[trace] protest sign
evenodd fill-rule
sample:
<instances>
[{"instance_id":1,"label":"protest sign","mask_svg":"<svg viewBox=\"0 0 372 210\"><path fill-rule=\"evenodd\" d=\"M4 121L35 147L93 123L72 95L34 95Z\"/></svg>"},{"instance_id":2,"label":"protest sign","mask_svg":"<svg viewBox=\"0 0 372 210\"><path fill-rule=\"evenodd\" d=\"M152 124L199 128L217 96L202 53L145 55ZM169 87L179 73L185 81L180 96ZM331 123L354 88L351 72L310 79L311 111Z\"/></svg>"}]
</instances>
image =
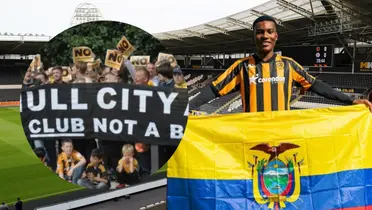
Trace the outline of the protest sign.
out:
<instances>
[{"instance_id":1,"label":"protest sign","mask_svg":"<svg viewBox=\"0 0 372 210\"><path fill-rule=\"evenodd\" d=\"M117 50L107 50L105 61L105 65L112 68L119 69L123 61L123 57L121 52Z\"/></svg>"},{"instance_id":2,"label":"protest sign","mask_svg":"<svg viewBox=\"0 0 372 210\"><path fill-rule=\"evenodd\" d=\"M39 72L42 66L41 58L40 54L37 54L33 59L30 65L30 68L32 72L36 71Z\"/></svg>"},{"instance_id":3,"label":"protest sign","mask_svg":"<svg viewBox=\"0 0 372 210\"><path fill-rule=\"evenodd\" d=\"M174 67L177 65L177 61L175 57L173 55L164 53L160 53L158 54L158 58L157 62L160 62L164 60L170 61L169 62L173 68Z\"/></svg>"},{"instance_id":4,"label":"protest sign","mask_svg":"<svg viewBox=\"0 0 372 210\"><path fill-rule=\"evenodd\" d=\"M124 57L127 58L135 51L135 49L127 39L124 35L117 45L117 49L122 52Z\"/></svg>"},{"instance_id":5,"label":"protest sign","mask_svg":"<svg viewBox=\"0 0 372 210\"><path fill-rule=\"evenodd\" d=\"M94 53L92 51L89 47L83 46L79 46L81 47L75 47L72 49L73 61L74 63L79 61L84 62L93 62L95 57Z\"/></svg>"},{"instance_id":6,"label":"protest sign","mask_svg":"<svg viewBox=\"0 0 372 210\"><path fill-rule=\"evenodd\" d=\"M150 63L150 56L143 55L145 56L131 56L130 58L130 62L131 62L133 66L146 66L146 64Z\"/></svg>"}]
</instances>

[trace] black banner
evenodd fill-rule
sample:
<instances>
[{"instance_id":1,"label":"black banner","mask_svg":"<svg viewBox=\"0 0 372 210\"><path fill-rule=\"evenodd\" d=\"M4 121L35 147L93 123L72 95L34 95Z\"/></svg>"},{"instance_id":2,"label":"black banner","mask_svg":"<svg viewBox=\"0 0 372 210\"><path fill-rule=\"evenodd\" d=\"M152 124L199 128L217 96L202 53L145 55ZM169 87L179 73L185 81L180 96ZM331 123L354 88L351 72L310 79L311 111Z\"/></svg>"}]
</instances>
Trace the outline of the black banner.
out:
<instances>
[{"instance_id":1,"label":"black banner","mask_svg":"<svg viewBox=\"0 0 372 210\"><path fill-rule=\"evenodd\" d=\"M91 139L110 140L132 142L141 142L150 144L171 145L178 145L182 137L186 127L188 111L188 94L186 89L173 89L122 84L98 84L90 83L88 84L60 84L47 85L23 90L21 94L21 113L22 121L25 133L28 140L35 140L39 139L48 140L65 138L78 139Z\"/></svg>"},{"instance_id":2,"label":"black banner","mask_svg":"<svg viewBox=\"0 0 372 210\"><path fill-rule=\"evenodd\" d=\"M355 61L354 64L354 72L357 73L367 73L372 74L372 61Z\"/></svg>"}]
</instances>

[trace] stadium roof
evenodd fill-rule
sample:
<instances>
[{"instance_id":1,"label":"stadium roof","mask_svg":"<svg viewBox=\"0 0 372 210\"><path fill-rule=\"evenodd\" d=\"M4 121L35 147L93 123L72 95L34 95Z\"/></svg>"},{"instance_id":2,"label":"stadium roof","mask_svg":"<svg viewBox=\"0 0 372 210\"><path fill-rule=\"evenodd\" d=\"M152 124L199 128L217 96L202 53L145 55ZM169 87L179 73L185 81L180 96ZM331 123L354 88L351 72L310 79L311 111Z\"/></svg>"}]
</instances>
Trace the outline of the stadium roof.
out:
<instances>
[{"instance_id":1,"label":"stadium roof","mask_svg":"<svg viewBox=\"0 0 372 210\"><path fill-rule=\"evenodd\" d=\"M4 33L0 33L0 55L7 54L11 54L30 55L38 53L39 51L48 41L53 37L42 34L32 34L28 33L24 34L17 34L6 32ZM82 3L77 6L75 10L72 18L70 24L72 26L83 23L93 21L102 20L102 15L98 8L93 5L89 3Z\"/></svg>"},{"instance_id":2,"label":"stadium roof","mask_svg":"<svg viewBox=\"0 0 372 210\"><path fill-rule=\"evenodd\" d=\"M51 38L50 36L47 36L43 34L39 35L40 34L20 34L4 33L0 33L0 54L4 55L5 54L16 54L27 55L36 54L40 48L44 46Z\"/></svg>"},{"instance_id":3,"label":"stadium roof","mask_svg":"<svg viewBox=\"0 0 372 210\"><path fill-rule=\"evenodd\" d=\"M92 21L96 21L103 20L103 17L101 11L94 5L90 3L80 3L76 8L70 22L70 25L73 26L84 23Z\"/></svg>"},{"instance_id":4,"label":"stadium roof","mask_svg":"<svg viewBox=\"0 0 372 210\"><path fill-rule=\"evenodd\" d=\"M273 0L256 7L214 21L184 29L154 34L168 49L170 53L176 54L221 53L248 52L253 51L255 47L253 41L252 24L255 19L262 15L269 15L275 17L280 26L278 29L279 35L278 48L282 45L296 45L306 43L312 44L316 43L333 44L340 46L344 46L347 42L346 37L356 39L360 41L371 40L372 28L366 27L372 22L369 11L372 7L369 0L349 0L345 3L342 3L338 0ZM360 10L358 6L366 7L366 11Z\"/></svg>"}]
</instances>

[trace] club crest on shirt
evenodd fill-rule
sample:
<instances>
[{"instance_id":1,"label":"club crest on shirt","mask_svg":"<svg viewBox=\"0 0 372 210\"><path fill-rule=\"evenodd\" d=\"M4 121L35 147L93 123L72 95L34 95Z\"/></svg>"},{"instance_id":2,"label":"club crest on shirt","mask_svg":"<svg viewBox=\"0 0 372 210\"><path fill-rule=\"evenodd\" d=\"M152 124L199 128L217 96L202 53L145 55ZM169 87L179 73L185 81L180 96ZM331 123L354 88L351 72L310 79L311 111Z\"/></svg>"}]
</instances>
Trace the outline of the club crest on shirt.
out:
<instances>
[{"instance_id":1,"label":"club crest on shirt","mask_svg":"<svg viewBox=\"0 0 372 210\"><path fill-rule=\"evenodd\" d=\"M257 151L259 155L253 155L252 161L248 161L249 172L252 173L253 189L254 198L257 203L261 205L268 205L268 209L282 209L286 207L286 203L293 203L299 198L301 186L300 187L301 165L303 165L304 159L298 161L298 150L301 146L290 143L282 143L277 146L270 146L264 143L251 147L250 150Z\"/></svg>"},{"instance_id":2,"label":"club crest on shirt","mask_svg":"<svg viewBox=\"0 0 372 210\"><path fill-rule=\"evenodd\" d=\"M277 61L276 63L276 67L281 69L284 68L284 63L281 61Z\"/></svg>"}]
</instances>

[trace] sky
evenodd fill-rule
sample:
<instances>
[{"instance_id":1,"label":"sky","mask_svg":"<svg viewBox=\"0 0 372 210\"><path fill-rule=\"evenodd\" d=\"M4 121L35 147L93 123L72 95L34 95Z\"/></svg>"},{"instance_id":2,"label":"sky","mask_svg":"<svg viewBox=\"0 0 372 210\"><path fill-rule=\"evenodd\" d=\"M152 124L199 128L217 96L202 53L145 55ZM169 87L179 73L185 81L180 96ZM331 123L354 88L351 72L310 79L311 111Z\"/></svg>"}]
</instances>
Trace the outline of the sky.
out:
<instances>
[{"instance_id":1,"label":"sky","mask_svg":"<svg viewBox=\"0 0 372 210\"><path fill-rule=\"evenodd\" d=\"M54 36L70 27L70 21L73 16L75 8L81 3L90 3L96 6L100 11L105 20L110 20L124 22L138 27L152 34L187 28L228 16L251 8L266 2L269 0L191 0L183 1L179 0L175 1L167 0L136 0L132 1L126 0L65 0L61 1L51 0L7 0L0 8L0 32L6 32L15 34L22 33L44 34L50 36Z\"/></svg>"}]
</instances>

